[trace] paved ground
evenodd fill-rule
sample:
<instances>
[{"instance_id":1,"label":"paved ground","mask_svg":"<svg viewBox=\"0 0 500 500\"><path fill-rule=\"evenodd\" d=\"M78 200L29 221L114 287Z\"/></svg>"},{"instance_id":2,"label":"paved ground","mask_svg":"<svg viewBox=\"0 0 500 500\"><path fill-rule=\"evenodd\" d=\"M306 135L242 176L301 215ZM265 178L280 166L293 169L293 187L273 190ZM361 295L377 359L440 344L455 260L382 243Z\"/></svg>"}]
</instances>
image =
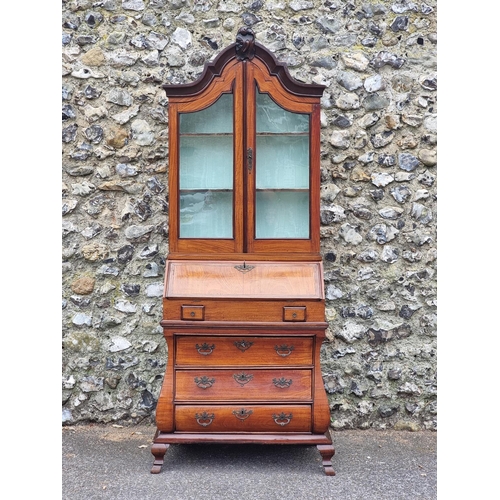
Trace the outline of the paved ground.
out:
<instances>
[{"instance_id":1,"label":"paved ground","mask_svg":"<svg viewBox=\"0 0 500 500\"><path fill-rule=\"evenodd\" d=\"M435 500L437 496L437 433L430 431L421 432L360 430L333 432L335 452L332 462L337 475L332 477L324 475L320 455L315 446L255 445L171 445L167 452L161 474L150 474L153 458L150 449L155 428L151 426L118 427L114 426L91 425L85 426L62 427L62 500L95 500L102 499L125 500L372 500Z\"/></svg>"}]
</instances>

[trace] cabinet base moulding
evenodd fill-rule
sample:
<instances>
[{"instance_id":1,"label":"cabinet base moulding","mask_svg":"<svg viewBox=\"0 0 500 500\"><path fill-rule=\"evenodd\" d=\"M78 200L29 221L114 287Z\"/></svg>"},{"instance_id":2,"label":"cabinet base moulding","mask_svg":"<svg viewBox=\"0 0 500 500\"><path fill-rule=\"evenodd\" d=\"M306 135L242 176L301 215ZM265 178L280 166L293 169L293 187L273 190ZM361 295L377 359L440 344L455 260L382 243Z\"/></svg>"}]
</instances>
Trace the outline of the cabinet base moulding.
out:
<instances>
[{"instance_id":1,"label":"cabinet base moulding","mask_svg":"<svg viewBox=\"0 0 500 500\"><path fill-rule=\"evenodd\" d=\"M231 444L305 445L316 445L322 457L322 463L326 476L334 476L335 472L332 466L331 460L335 452L329 432L322 434L220 434L182 433L166 433L158 430L155 435L151 449L152 454L155 458L151 473L156 474L160 472L163 465L166 452L171 444L194 444L198 443Z\"/></svg>"}]
</instances>

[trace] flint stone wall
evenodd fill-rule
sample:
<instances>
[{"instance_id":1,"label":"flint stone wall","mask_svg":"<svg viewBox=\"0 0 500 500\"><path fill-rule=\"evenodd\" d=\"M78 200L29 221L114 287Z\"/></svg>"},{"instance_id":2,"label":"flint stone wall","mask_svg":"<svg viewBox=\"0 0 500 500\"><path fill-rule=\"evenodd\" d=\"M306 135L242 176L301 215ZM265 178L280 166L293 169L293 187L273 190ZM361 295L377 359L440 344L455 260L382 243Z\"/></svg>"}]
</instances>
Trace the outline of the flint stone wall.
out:
<instances>
[{"instance_id":1,"label":"flint stone wall","mask_svg":"<svg viewBox=\"0 0 500 500\"><path fill-rule=\"evenodd\" d=\"M192 82L199 76L205 63L234 41L240 26L252 26L257 40L271 50L299 81L327 85L322 102L321 159L321 238L327 302L328 340L322 351L322 366L334 429L363 428L437 429L436 346L436 269L437 2L314 0L104 0L62 1L62 108L63 378L63 424L152 421L168 355L160 326L164 267L168 246L168 138L167 101L160 84Z\"/></svg>"}]
</instances>

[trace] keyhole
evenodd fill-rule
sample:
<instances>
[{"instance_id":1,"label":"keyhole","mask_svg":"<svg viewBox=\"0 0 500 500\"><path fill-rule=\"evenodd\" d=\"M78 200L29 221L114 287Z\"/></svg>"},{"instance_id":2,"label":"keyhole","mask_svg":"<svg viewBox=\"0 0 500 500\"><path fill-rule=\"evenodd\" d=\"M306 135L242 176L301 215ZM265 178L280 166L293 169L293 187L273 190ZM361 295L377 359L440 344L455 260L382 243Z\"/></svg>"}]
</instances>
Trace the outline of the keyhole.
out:
<instances>
[{"instance_id":1,"label":"keyhole","mask_svg":"<svg viewBox=\"0 0 500 500\"><path fill-rule=\"evenodd\" d=\"M195 312L191 312L190 314L192 318L193 317L195 316Z\"/></svg>"}]
</instances>

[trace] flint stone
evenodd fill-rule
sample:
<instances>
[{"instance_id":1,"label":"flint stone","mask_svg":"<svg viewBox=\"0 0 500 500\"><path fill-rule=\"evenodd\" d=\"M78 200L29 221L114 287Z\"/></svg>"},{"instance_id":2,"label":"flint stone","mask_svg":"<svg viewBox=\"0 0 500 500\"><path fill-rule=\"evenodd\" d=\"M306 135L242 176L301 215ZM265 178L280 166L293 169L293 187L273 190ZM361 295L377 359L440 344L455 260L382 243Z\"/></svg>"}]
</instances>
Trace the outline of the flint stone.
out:
<instances>
[{"instance_id":1,"label":"flint stone","mask_svg":"<svg viewBox=\"0 0 500 500\"><path fill-rule=\"evenodd\" d=\"M330 202L330 203L334 201L340 191L340 188L334 184L333 183L329 183L321 186L321 200L322 200L326 202Z\"/></svg>"},{"instance_id":2,"label":"flint stone","mask_svg":"<svg viewBox=\"0 0 500 500\"><path fill-rule=\"evenodd\" d=\"M404 203L408 200L411 195L411 192L409 188L405 186L396 186L395 188L391 189L390 193L396 201L400 203Z\"/></svg>"},{"instance_id":3,"label":"flint stone","mask_svg":"<svg viewBox=\"0 0 500 500\"><path fill-rule=\"evenodd\" d=\"M191 33L187 30L183 28L177 27L173 34L171 36L171 41L183 49L187 49L192 43L192 38Z\"/></svg>"},{"instance_id":4,"label":"flint stone","mask_svg":"<svg viewBox=\"0 0 500 500\"><path fill-rule=\"evenodd\" d=\"M122 89L115 89L117 88L111 90L106 98L106 101L116 104L120 106L125 106L130 107L133 103L133 99L131 95L126 91Z\"/></svg>"},{"instance_id":5,"label":"flint stone","mask_svg":"<svg viewBox=\"0 0 500 500\"><path fill-rule=\"evenodd\" d=\"M350 132L341 130L339 131L334 131L331 136L329 141L332 146L339 149L348 149L350 144Z\"/></svg>"},{"instance_id":6,"label":"flint stone","mask_svg":"<svg viewBox=\"0 0 500 500\"><path fill-rule=\"evenodd\" d=\"M349 344L351 344L357 340L363 339L365 332L366 328L362 325L357 323L349 322L351 321L346 321L341 329L336 331L336 337L340 338Z\"/></svg>"},{"instance_id":7,"label":"flint stone","mask_svg":"<svg viewBox=\"0 0 500 500\"><path fill-rule=\"evenodd\" d=\"M382 252L381 257L380 255L381 260L387 263L393 263L397 261L399 257L399 249L393 247L388 245L385 245Z\"/></svg>"},{"instance_id":8,"label":"flint stone","mask_svg":"<svg viewBox=\"0 0 500 500\"><path fill-rule=\"evenodd\" d=\"M428 190L424 189L418 189L415 194L414 201L416 201L420 199L427 199L430 195Z\"/></svg>"},{"instance_id":9,"label":"flint stone","mask_svg":"<svg viewBox=\"0 0 500 500\"><path fill-rule=\"evenodd\" d=\"M334 286L335 285L327 285L326 290L326 299L329 300L335 300L343 297L343 293L339 288Z\"/></svg>"},{"instance_id":10,"label":"flint stone","mask_svg":"<svg viewBox=\"0 0 500 500\"><path fill-rule=\"evenodd\" d=\"M144 120L138 119L133 121L131 125L132 137L139 145L143 146L147 145L151 145L154 141L154 135L151 131L150 125Z\"/></svg>"},{"instance_id":11,"label":"flint stone","mask_svg":"<svg viewBox=\"0 0 500 500\"><path fill-rule=\"evenodd\" d=\"M109 250L107 246L102 243L92 242L83 246L81 250L84 258L87 260L92 261L102 260L108 256Z\"/></svg>"},{"instance_id":12,"label":"flint stone","mask_svg":"<svg viewBox=\"0 0 500 500\"><path fill-rule=\"evenodd\" d=\"M433 219L432 211L423 205L416 203L412 203L411 217L415 219L419 222L425 225L432 221Z\"/></svg>"},{"instance_id":13,"label":"flint stone","mask_svg":"<svg viewBox=\"0 0 500 500\"><path fill-rule=\"evenodd\" d=\"M394 177L390 174L386 173L375 173L371 174L371 181L375 186L380 187L384 187L394 181Z\"/></svg>"},{"instance_id":14,"label":"flint stone","mask_svg":"<svg viewBox=\"0 0 500 500\"><path fill-rule=\"evenodd\" d=\"M380 119L380 116L376 115L378 114L374 112L372 113L368 113L363 116L358 122L359 126L365 129L370 127L377 123Z\"/></svg>"},{"instance_id":15,"label":"flint stone","mask_svg":"<svg viewBox=\"0 0 500 500\"><path fill-rule=\"evenodd\" d=\"M77 313L72 319L72 323L77 326L89 326L89 328L92 324L92 317L89 315L82 313Z\"/></svg>"},{"instance_id":16,"label":"flint stone","mask_svg":"<svg viewBox=\"0 0 500 500\"><path fill-rule=\"evenodd\" d=\"M121 312L123 312L129 314L134 314L137 310L137 305L131 302L124 300L120 300L115 303L115 304L114 308Z\"/></svg>"},{"instance_id":17,"label":"flint stone","mask_svg":"<svg viewBox=\"0 0 500 500\"><path fill-rule=\"evenodd\" d=\"M108 350L110 352L117 352L122 351L128 349L132 345L126 338L120 337L115 337L110 339L111 341L109 345Z\"/></svg>"},{"instance_id":18,"label":"flint stone","mask_svg":"<svg viewBox=\"0 0 500 500\"><path fill-rule=\"evenodd\" d=\"M125 10L141 11L145 9L145 6L144 1L140 0L122 0L122 8Z\"/></svg>"},{"instance_id":19,"label":"flint stone","mask_svg":"<svg viewBox=\"0 0 500 500\"><path fill-rule=\"evenodd\" d=\"M371 228L367 235L367 239L372 241L376 241L378 244L383 245L389 241L393 240L399 233L397 229L389 225L383 224L377 224Z\"/></svg>"},{"instance_id":20,"label":"flint stone","mask_svg":"<svg viewBox=\"0 0 500 500\"><path fill-rule=\"evenodd\" d=\"M352 91L362 87L363 83L360 77L353 73L348 72L344 71L340 71L337 75L336 81L343 87L349 91Z\"/></svg>"},{"instance_id":21,"label":"flint stone","mask_svg":"<svg viewBox=\"0 0 500 500\"><path fill-rule=\"evenodd\" d=\"M78 201L75 199L65 199L62 205L62 216L66 215L74 210L78 204Z\"/></svg>"},{"instance_id":22,"label":"flint stone","mask_svg":"<svg viewBox=\"0 0 500 500\"><path fill-rule=\"evenodd\" d=\"M370 138L370 140L374 148L381 148L391 143L395 136L393 131L391 130L387 130L376 134L373 134Z\"/></svg>"},{"instance_id":23,"label":"flint stone","mask_svg":"<svg viewBox=\"0 0 500 500\"><path fill-rule=\"evenodd\" d=\"M379 214L382 218L386 219L390 219L394 220L400 217L404 212L405 211L401 208L397 207L386 207L380 210L379 209Z\"/></svg>"},{"instance_id":24,"label":"flint stone","mask_svg":"<svg viewBox=\"0 0 500 500\"><path fill-rule=\"evenodd\" d=\"M159 283L154 283L147 286L145 291L147 297L162 297L163 295L164 286L162 282L157 282Z\"/></svg>"},{"instance_id":25,"label":"flint stone","mask_svg":"<svg viewBox=\"0 0 500 500\"><path fill-rule=\"evenodd\" d=\"M367 249L356 256L357 260L361 261L362 262L373 262L377 260L378 258L378 252L372 249Z\"/></svg>"},{"instance_id":26,"label":"flint stone","mask_svg":"<svg viewBox=\"0 0 500 500\"><path fill-rule=\"evenodd\" d=\"M359 96L353 93L345 94L340 95L335 102L336 105L339 109L346 110L358 109L360 107L360 103Z\"/></svg>"},{"instance_id":27,"label":"flint stone","mask_svg":"<svg viewBox=\"0 0 500 500\"><path fill-rule=\"evenodd\" d=\"M363 107L368 111L378 110L386 108L390 104L390 100L386 96L382 96L376 93L374 93L367 96L363 101Z\"/></svg>"},{"instance_id":28,"label":"flint stone","mask_svg":"<svg viewBox=\"0 0 500 500\"><path fill-rule=\"evenodd\" d=\"M436 150L421 149L418 153L418 159L426 166L435 166L437 162L437 154Z\"/></svg>"},{"instance_id":29,"label":"flint stone","mask_svg":"<svg viewBox=\"0 0 500 500\"><path fill-rule=\"evenodd\" d=\"M117 174L121 177L132 177L138 175L138 171L137 170L133 165L120 163L116 166L116 170Z\"/></svg>"},{"instance_id":30,"label":"flint stone","mask_svg":"<svg viewBox=\"0 0 500 500\"><path fill-rule=\"evenodd\" d=\"M77 132L78 126L77 124L72 124L67 127L62 129L62 142L67 143L75 141Z\"/></svg>"},{"instance_id":31,"label":"flint stone","mask_svg":"<svg viewBox=\"0 0 500 500\"><path fill-rule=\"evenodd\" d=\"M125 237L129 240L133 240L142 239L147 236L149 238L150 233L153 231L155 226L152 225L146 226L131 225L125 229Z\"/></svg>"},{"instance_id":32,"label":"flint stone","mask_svg":"<svg viewBox=\"0 0 500 500\"><path fill-rule=\"evenodd\" d=\"M345 210L341 207L336 205L329 205L331 206L321 208L320 216L321 218L321 224L328 225L332 223L336 223L340 222L346 218Z\"/></svg>"},{"instance_id":33,"label":"flint stone","mask_svg":"<svg viewBox=\"0 0 500 500\"><path fill-rule=\"evenodd\" d=\"M385 83L381 75L377 74L369 77L364 81L364 87L367 92L376 92L385 88Z\"/></svg>"},{"instance_id":34,"label":"flint stone","mask_svg":"<svg viewBox=\"0 0 500 500\"><path fill-rule=\"evenodd\" d=\"M396 69L401 68L405 62L405 60L389 52L385 51L381 51L370 61L370 65L376 69L379 69L384 66L388 65Z\"/></svg>"},{"instance_id":35,"label":"flint stone","mask_svg":"<svg viewBox=\"0 0 500 500\"><path fill-rule=\"evenodd\" d=\"M134 117L139 113L140 107L139 105L135 105L121 112L111 116L111 118L120 124L124 124L128 122L130 119Z\"/></svg>"},{"instance_id":36,"label":"flint stone","mask_svg":"<svg viewBox=\"0 0 500 500\"><path fill-rule=\"evenodd\" d=\"M416 169L420 164L420 162L417 157L409 153L401 153L398 155L399 167L402 169L406 171L410 172Z\"/></svg>"},{"instance_id":37,"label":"flint stone","mask_svg":"<svg viewBox=\"0 0 500 500\"><path fill-rule=\"evenodd\" d=\"M353 245L357 245L361 243L363 239L361 235L357 231L357 227L353 226L348 223L344 223L341 227L339 234L346 242Z\"/></svg>"},{"instance_id":38,"label":"flint stone","mask_svg":"<svg viewBox=\"0 0 500 500\"><path fill-rule=\"evenodd\" d=\"M360 72L362 72L366 70L370 62L363 54L359 53L342 53L340 56L342 61L346 68L350 68Z\"/></svg>"}]
</instances>

